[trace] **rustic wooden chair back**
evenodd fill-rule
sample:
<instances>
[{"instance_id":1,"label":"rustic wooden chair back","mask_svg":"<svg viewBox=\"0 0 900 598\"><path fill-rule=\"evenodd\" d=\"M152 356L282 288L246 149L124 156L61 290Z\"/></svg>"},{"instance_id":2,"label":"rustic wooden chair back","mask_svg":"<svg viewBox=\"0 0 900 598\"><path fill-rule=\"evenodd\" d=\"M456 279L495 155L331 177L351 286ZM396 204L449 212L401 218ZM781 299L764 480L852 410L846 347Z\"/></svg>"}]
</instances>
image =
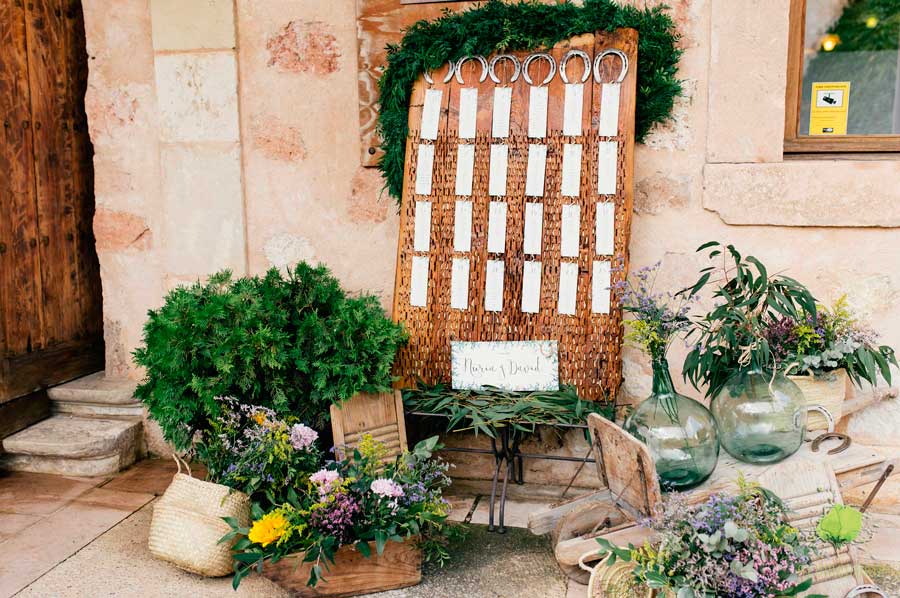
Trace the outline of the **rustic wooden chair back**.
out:
<instances>
[{"instance_id":1,"label":"rustic wooden chair back","mask_svg":"<svg viewBox=\"0 0 900 598\"><path fill-rule=\"evenodd\" d=\"M648 447L613 422L597 414L591 413L587 422L591 434L594 456L599 477L609 489L613 503L636 520L653 515L657 507L662 501L660 485Z\"/></svg>"},{"instance_id":2,"label":"rustic wooden chair back","mask_svg":"<svg viewBox=\"0 0 900 598\"><path fill-rule=\"evenodd\" d=\"M383 444L387 450L385 461L393 461L395 457L407 449L407 441L401 392L397 390L389 393L370 394L360 393L339 406L331 405L331 416L336 458L342 458L356 449L365 434L370 434L373 439Z\"/></svg>"}]
</instances>

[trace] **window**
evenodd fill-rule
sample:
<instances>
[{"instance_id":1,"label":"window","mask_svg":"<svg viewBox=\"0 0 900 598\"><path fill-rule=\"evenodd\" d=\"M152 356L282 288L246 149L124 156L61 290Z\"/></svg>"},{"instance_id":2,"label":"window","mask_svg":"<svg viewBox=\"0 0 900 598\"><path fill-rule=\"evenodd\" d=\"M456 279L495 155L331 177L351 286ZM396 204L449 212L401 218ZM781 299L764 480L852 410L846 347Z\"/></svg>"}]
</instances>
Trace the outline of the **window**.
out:
<instances>
[{"instance_id":1,"label":"window","mask_svg":"<svg viewBox=\"0 0 900 598\"><path fill-rule=\"evenodd\" d=\"M785 153L834 152L900 152L900 0L791 0L791 19L786 102Z\"/></svg>"}]
</instances>

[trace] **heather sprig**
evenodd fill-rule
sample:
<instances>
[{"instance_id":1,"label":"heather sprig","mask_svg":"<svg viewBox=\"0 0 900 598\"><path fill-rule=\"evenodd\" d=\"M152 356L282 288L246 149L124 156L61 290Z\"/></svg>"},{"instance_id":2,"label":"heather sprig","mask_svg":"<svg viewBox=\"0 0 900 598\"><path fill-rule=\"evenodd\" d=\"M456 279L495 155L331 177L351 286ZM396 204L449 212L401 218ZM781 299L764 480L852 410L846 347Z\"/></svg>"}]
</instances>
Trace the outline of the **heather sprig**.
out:
<instances>
[{"instance_id":1,"label":"heather sprig","mask_svg":"<svg viewBox=\"0 0 900 598\"><path fill-rule=\"evenodd\" d=\"M676 297L670 293L656 292L655 285L661 266L661 261L653 265L641 268L623 280L614 284L612 288L617 295L624 310L632 314L634 318L624 321L627 328L626 339L637 345L654 360L664 359L669 346L678 333L687 328L691 324L688 316L691 304L696 300L696 295L683 295ZM621 259L615 268L620 270L624 268L624 263Z\"/></svg>"}]
</instances>

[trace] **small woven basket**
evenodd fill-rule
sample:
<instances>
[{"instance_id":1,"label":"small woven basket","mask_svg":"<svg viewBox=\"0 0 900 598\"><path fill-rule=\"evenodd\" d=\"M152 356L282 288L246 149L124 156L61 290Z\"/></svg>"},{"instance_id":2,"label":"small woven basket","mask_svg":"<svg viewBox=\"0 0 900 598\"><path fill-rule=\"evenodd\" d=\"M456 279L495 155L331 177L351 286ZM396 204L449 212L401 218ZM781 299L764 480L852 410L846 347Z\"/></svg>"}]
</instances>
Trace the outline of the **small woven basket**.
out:
<instances>
[{"instance_id":1,"label":"small woven basket","mask_svg":"<svg viewBox=\"0 0 900 598\"><path fill-rule=\"evenodd\" d=\"M807 375L789 376L789 379L797 385L803 393L805 401L808 407L818 406L823 408L832 416L834 424L838 422L842 416L848 377L845 369L839 369L834 371L816 375ZM810 411L808 415L807 431L829 430L829 420L821 413Z\"/></svg>"},{"instance_id":2,"label":"small woven basket","mask_svg":"<svg viewBox=\"0 0 900 598\"><path fill-rule=\"evenodd\" d=\"M167 561L184 570L208 577L220 577L232 572L232 542L219 543L220 539L232 529L222 518L234 517L242 528L249 525L250 500L247 495L222 485L193 478L186 463L176 456L178 471L164 494L155 504L149 534L149 550L157 558ZM182 463L187 470L187 474L181 473Z\"/></svg>"},{"instance_id":3,"label":"small woven basket","mask_svg":"<svg viewBox=\"0 0 900 598\"><path fill-rule=\"evenodd\" d=\"M579 566L583 569L591 572L587 594L588 598L663 598L668 595L658 593L639 583L633 576L634 565L620 561L612 565L607 565L607 558L592 566L585 564L585 560L597 554L594 552L584 554L579 561Z\"/></svg>"}]
</instances>

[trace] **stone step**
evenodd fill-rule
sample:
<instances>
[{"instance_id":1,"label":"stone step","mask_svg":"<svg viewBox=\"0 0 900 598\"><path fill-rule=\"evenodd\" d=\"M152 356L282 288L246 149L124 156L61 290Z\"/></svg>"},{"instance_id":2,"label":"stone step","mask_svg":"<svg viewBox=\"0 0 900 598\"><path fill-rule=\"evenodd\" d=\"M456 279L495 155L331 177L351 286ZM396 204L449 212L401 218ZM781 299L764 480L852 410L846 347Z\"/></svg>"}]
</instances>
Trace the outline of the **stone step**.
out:
<instances>
[{"instance_id":1,"label":"stone step","mask_svg":"<svg viewBox=\"0 0 900 598\"><path fill-rule=\"evenodd\" d=\"M51 412L55 415L67 415L85 418L141 420L143 413L143 407L141 403L123 404L115 404L93 403L78 401L66 401L54 400L51 404Z\"/></svg>"},{"instance_id":2,"label":"stone step","mask_svg":"<svg viewBox=\"0 0 900 598\"><path fill-rule=\"evenodd\" d=\"M104 371L100 371L49 389L48 394L52 401L63 401L71 403L80 402L94 404L123 405L131 405L139 402L134 398L134 393L137 383L131 380L123 378L111 378L106 376Z\"/></svg>"},{"instance_id":3,"label":"stone step","mask_svg":"<svg viewBox=\"0 0 900 598\"><path fill-rule=\"evenodd\" d=\"M136 460L140 444L142 427L139 421L74 417L67 415L55 415L2 440L4 454L0 454L0 468L10 470L80 476L98 476L112 474L131 464Z\"/></svg>"}]
</instances>

